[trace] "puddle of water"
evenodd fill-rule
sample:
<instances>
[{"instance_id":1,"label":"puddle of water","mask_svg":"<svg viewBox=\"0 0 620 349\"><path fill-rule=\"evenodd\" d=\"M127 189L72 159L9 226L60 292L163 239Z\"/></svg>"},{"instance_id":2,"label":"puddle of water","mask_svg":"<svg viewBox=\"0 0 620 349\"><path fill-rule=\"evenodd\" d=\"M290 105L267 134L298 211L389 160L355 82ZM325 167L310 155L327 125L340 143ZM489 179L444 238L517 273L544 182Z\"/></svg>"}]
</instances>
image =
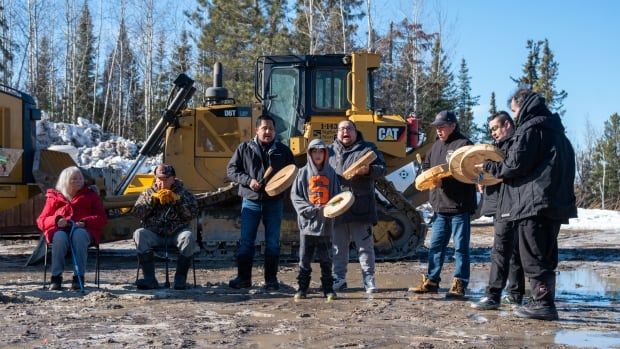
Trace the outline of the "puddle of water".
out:
<instances>
[{"instance_id":1,"label":"puddle of water","mask_svg":"<svg viewBox=\"0 0 620 349\"><path fill-rule=\"evenodd\" d=\"M592 348L620 348L620 335L616 332L606 333L590 331L579 331L563 330L557 332L555 336L555 343L558 344Z\"/></svg>"},{"instance_id":2,"label":"puddle of water","mask_svg":"<svg viewBox=\"0 0 620 349\"><path fill-rule=\"evenodd\" d=\"M600 273L588 268L575 270L565 271L558 272L556 280L556 298L560 301L573 304L576 303L588 302L588 305L597 306L608 306L616 304L620 301L620 279L602 277ZM488 270L472 270L468 287L471 292L482 294L487 286L489 274ZM526 285L526 290L530 286Z\"/></svg>"}]
</instances>

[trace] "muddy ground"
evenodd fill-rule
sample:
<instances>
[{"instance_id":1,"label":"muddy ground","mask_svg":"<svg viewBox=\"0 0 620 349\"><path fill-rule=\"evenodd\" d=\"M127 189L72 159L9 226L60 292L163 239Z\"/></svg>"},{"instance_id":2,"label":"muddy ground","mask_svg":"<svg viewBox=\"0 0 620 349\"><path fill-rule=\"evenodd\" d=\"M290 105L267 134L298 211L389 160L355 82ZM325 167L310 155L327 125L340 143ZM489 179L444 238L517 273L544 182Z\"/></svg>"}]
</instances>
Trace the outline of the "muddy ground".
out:
<instances>
[{"instance_id":1,"label":"muddy ground","mask_svg":"<svg viewBox=\"0 0 620 349\"><path fill-rule=\"evenodd\" d=\"M12 348L35 347L113 347L304 348L407 348L594 347L620 347L620 267L619 231L562 231L560 238L561 263L559 268L557 304L561 320L556 322L517 319L508 306L496 311L474 311L469 304L481 296L488 277L488 263L493 227L486 225L474 225L472 240L472 277L468 294L471 301L446 301L443 297L449 285L454 264L450 257L445 263L440 294L432 296L415 296L406 291L425 269L425 251L419 260L379 263L377 269L378 293L368 297L363 291L358 263L351 263L348 276L349 291L338 293L338 300L327 303L318 291L318 265L314 269L310 299L297 302L293 300L297 267L293 262L282 265L279 274L282 284L281 291L268 293L261 290L262 268L254 267L254 288L237 292L227 287L227 280L235 274L233 263L198 261L197 287L186 291L163 289L152 291L137 291L133 285L137 263L129 242L102 245L101 289L94 286L94 256L89 257L86 293L42 290L42 266L23 267L35 241L0 241L0 346ZM70 262L63 277L71 280ZM158 279L163 282L163 268L158 268Z\"/></svg>"}]
</instances>

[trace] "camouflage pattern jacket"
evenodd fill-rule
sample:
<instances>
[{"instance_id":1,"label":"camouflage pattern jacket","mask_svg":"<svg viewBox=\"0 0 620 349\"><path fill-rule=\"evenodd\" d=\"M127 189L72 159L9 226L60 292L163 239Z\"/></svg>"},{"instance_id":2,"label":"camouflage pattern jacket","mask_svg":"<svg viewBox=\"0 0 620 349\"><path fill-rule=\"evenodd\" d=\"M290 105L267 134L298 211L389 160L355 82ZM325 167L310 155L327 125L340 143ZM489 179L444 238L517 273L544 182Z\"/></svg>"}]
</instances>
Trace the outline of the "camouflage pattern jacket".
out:
<instances>
[{"instance_id":1,"label":"camouflage pattern jacket","mask_svg":"<svg viewBox=\"0 0 620 349\"><path fill-rule=\"evenodd\" d=\"M154 185L141 193L134 206L132 212L133 215L140 219L143 227L158 234L166 236L171 236L189 227L189 222L197 216L198 208L197 202L194 196L189 191L185 189L183 183L177 178L171 187L172 191L180 196L180 199L173 203L165 205L160 204L159 200L153 199L153 194L158 191Z\"/></svg>"}]
</instances>

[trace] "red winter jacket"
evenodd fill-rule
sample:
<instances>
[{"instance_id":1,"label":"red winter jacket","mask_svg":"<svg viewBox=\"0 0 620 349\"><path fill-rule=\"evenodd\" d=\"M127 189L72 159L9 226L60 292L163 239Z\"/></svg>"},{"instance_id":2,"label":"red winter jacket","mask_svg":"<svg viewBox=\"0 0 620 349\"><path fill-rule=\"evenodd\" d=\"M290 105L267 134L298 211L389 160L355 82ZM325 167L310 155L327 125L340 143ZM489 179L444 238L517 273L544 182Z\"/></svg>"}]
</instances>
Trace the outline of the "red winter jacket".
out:
<instances>
[{"instance_id":1,"label":"red winter jacket","mask_svg":"<svg viewBox=\"0 0 620 349\"><path fill-rule=\"evenodd\" d=\"M89 233L94 242L99 243L102 234L102 230L107 222L107 217L100 198L98 194L87 187L82 187L70 201L61 193L54 189L48 189L46 196L46 201L43 209L37 220L37 225L44 235L48 243L52 241L54 233L60 229L56 224L57 220L62 217L67 220L71 220L75 222L83 221L85 224L85 228Z\"/></svg>"}]
</instances>

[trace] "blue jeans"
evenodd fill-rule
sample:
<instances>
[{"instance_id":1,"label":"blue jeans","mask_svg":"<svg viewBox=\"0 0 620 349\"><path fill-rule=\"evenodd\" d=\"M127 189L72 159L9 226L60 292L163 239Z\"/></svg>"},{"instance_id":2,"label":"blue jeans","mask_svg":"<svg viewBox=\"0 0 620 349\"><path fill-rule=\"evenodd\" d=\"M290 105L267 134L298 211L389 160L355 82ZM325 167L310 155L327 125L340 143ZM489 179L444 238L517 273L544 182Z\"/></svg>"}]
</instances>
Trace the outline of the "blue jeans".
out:
<instances>
[{"instance_id":1,"label":"blue jeans","mask_svg":"<svg viewBox=\"0 0 620 349\"><path fill-rule=\"evenodd\" d=\"M471 230L470 227L470 217L469 213L465 213L450 215L436 213L433 219L432 228L432 234L428 257L428 279L438 282L441 280L440 276L445 256L445 252L451 236L453 236L453 240L455 251L455 265L454 278L462 279L467 287L470 275L470 262L469 247Z\"/></svg>"},{"instance_id":2,"label":"blue jeans","mask_svg":"<svg viewBox=\"0 0 620 349\"><path fill-rule=\"evenodd\" d=\"M280 253L280 230L282 218L283 204L283 199L264 201L260 201L243 198L242 202L241 217L241 234L239 244L238 257L254 258L255 244L259 224L262 220L264 228L266 245L265 252L265 257L279 257Z\"/></svg>"}]
</instances>

